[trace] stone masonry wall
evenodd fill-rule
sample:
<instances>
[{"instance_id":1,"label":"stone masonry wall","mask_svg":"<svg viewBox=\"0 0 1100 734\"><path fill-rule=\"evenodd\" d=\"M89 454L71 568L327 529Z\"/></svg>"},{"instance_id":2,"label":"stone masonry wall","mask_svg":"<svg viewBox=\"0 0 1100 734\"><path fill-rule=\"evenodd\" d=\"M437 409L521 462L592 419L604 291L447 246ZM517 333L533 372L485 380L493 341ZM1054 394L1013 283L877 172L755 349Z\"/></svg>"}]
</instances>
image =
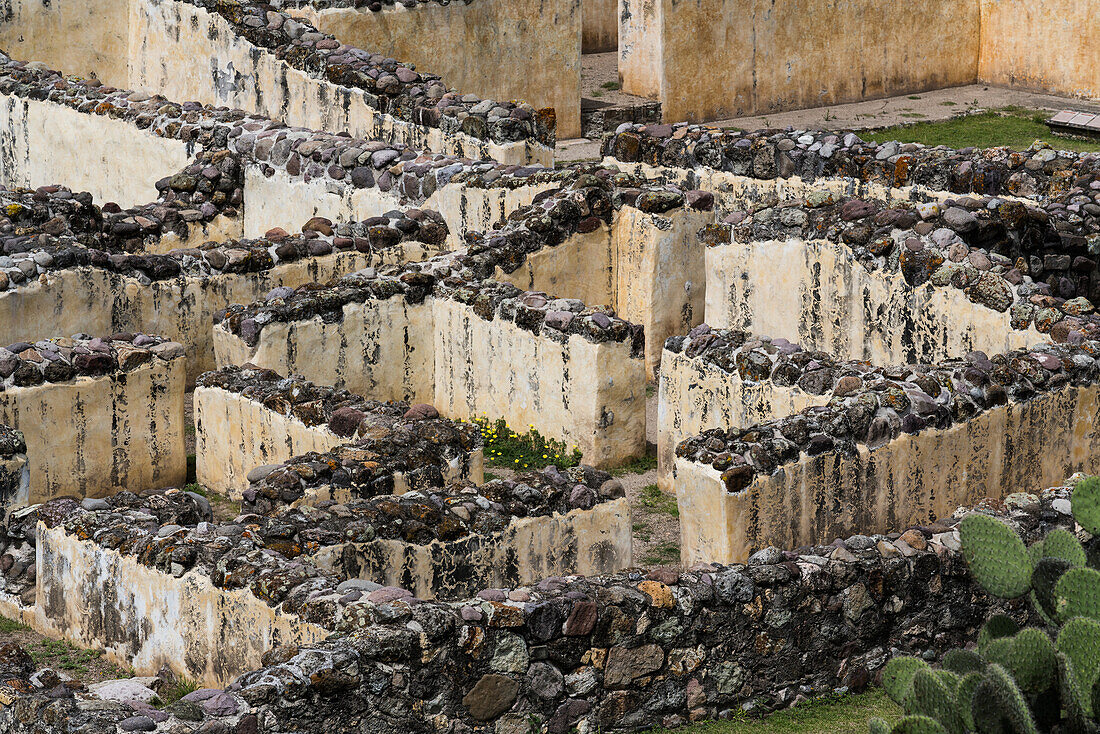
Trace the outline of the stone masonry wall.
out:
<instances>
[{"instance_id":1,"label":"stone masonry wall","mask_svg":"<svg viewBox=\"0 0 1100 734\"><path fill-rule=\"evenodd\" d=\"M182 345L155 337L132 333L111 335L108 339L64 338L12 344L0 349L0 422L21 430L29 447L29 495L15 498L21 504L41 502L58 496L101 497L129 487L162 487L182 484L186 474L186 453L184 449L183 404L185 373Z\"/></svg>"}]
</instances>

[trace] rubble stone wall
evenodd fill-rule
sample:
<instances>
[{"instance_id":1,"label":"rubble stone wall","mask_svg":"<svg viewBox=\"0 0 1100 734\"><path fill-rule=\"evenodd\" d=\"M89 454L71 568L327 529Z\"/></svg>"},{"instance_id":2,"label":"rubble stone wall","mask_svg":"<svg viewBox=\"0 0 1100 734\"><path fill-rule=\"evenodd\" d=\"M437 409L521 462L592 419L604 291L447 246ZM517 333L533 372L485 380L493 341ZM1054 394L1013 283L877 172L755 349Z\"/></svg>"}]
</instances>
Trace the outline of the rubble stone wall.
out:
<instances>
[{"instance_id":1,"label":"rubble stone wall","mask_svg":"<svg viewBox=\"0 0 1100 734\"><path fill-rule=\"evenodd\" d=\"M103 115L86 114L52 102L5 94L0 96L0 182L7 186L35 187L63 182L74 190L88 191L99 202L111 201L125 207L155 201L159 195L154 183L159 177L172 175L187 165L193 154L188 144L180 140L161 137L126 122Z\"/></svg>"},{"instance_id":2,"label":"rubble stone wall","mask_svg":"<svg viewBox=\"0 0 1100 734\"><path fill-rule=\"evenodd\" d=\"M619 66L626 92L660 99L665 120L710 120L857 101L970 83L977 79L979 44L979 1L953 2L937 0L918 9L866 0L840 6L831 0L810 0L794 10L761 0L746 4L732 0L696 0L686 3L675 0L626 0L625 11L640 18L620 25ZM842 32L857 27L862 33Z\"/></svg>"},{"instance_id":3,"label":"rubble stone wall","mask_svg":"<svg viewBox=\"0 0 1100 734\"><path fill-rule=\"evenodd\" d=\"M861 442L854 450L802 453L768 473L758 473L746 487L726 480L729 474L680 454L676 460L676 487L681 522L682 562L739 562L766 545L789 547L826 542L857 532L876 533L910 525L925 524L989 497L999 498L1038 485L1055 483L1077 471L1093 473L1099 470L1100 433L1095 426L1100 404L1100 388L1091 385L1066 387L1022 402L1011 401L943 429L935 428L900 434L875 448Z\"/></svg>"},{"instance_id":4,"label":"rubble stone wall","mask_svg":"<svg viewBox=\"0 0 1100 734\"><path fill-rule=\"evenodd\" d=\"M130 40L130 88L149 89L174 99L195 99L210 105L226 105L285 120L288 124L329 131L349 130L356 137L401 142L420 149L459 154L476 160L485 157L505 163L552 162L553 150L532 140L513 142L481 140L464 133L410 123L379 111L365 90L337 84L305 73L241 35L223 16L181 0L160 0L156 2L135 1L131 5ZM209 64L183 64L179 59L209 59Z\"/></svg>"},{"instance_id":5,"label":"rubble stone wall","mask_svg":"<svg viewBox=\"0 0 1100 734\"><path fill-rule=\"evenodd\" d=\"M317 643L329 634L324 628L270 606L247 589L216 588L205 573L193 572L177 577L143 565L135 558L66 533L63 527L48 528L39 524L37 543L37 589L36 628L85 647L104 651L108 660L134 669L138 674L155 675L162 666L208 686L226 685L240 674L261 666L261 656L275 646Z\"/></svg>"},{"instance_id":6,"label":"rubble stone wall","mask_svg":"<svg viewBox=\"0 0 1100 734\"><path fill-rule=\"evenodd\" d=\"M214 366L212 323L214 312L231 304L256 300L276 286L294 286L311 282L321 282L372 264L372 256L352 251L278 264L268 270L243 275L234 273L195 277L185 276L145 284L134 277L89 267L73 268L46 273L40 280L0 294L0 342L14 342L45 333L112 333L125 330L139 330L163 335L186 346L188 382Z\"/></svg>"},{"instance_id":7,"label":"rubble stone wall","mask_svg":"<svg viewBox=\"0 0 1100 734\"><path fill-rule=\"evenodd\" d=\"M213 332L218 365L253 363L286 374L301 374L316 383L343 387L373 399L420 402L435 405L443 415L463 419L484 413L504 417L513 426L535 425L543 434L580 448L587 462L597 466L615 465L644 451L645 420L643 363L633 357L630 342L592 342L575 334L552 340L503 320L486 320L470 307L447 298L430 297L420 304L409 304L403 297L346 304L340 321L330 324L319 318L266 325L255 349L219 325ZM314 360L316 354L330 354L330 359Z\"/></svg>"},{"instance_id":8,"label":"rubble stone wall","mask_svg":"<svg viewBox=\"0 0 1100 734\"><path fill-rule=\"evenodd\" d=\"M658 396L657 427L657 482L663 491L675 493L674 473L675 451L681 440L712 428L748 427L754 424L793 414L807 407L827 403L831 394L813 394L794 384L781 384L771 380L743 380L739 373L718 369L700 359L666 349L662 354Z\"/></svg>"},{"instance_id":9,"label":"rubble stone wall","mask_svg":"<svg viewBox=\"0 0 1100 734\"><path fill-rule=\"evenodd\" d=\"M369 580L384 585L408 589L421 599L457 599L473 596L484 588L504 588L534 584L547 577L572 574L595 575L620 571L631 566L632 535L629 504L625 498L600 502L588 509L575 509L567 513L512 519L505 528L497 532L473 534L453 541L435 541L425 545L409 543L394 539L379 539L364 543L349 543L326 547L307 559L323 570L339 570L338 575Z\"/></svg>"},{"instance_id":10,"label":"rubble stone wall","mask_svg":"<svg viewBox=\"0 0 1100 734\"><path fill-rule=\"evenodd\" d=\"M565 139L580 137L580 65L582 14L582 0L542 0L518 4L509 0L479 0L471 3L390 5L377 12L359 6L347 7L342 2L320 10L311 4L288 8L289 15L304 18L321 31L331 34L342 42L415 64L417 68L437 73L453 87L493 99L522 99L536 108L555 108L558 138Z\"/></svg>"},{"instance_id":11,"label":"rubble stone wall","mask_svg":"<svg viewBox=\"0 0 1100 734\"><path fill-rule=\"evenodd\" d=\"M186 454L184 446L183 405L185 385L185 367L181 351L158 357L144 351L145 362L135 366L98 368L90 375L59 376L51 381L19 385L29 366L24 362L15 371L16 382L0 392L0 421L23 432L29 449L30 492L21 504L42 502L58 496L102 497L127 488L150 488L181 485L186 479ZM127 359L119 352L118 360Z\"/></svg>"},{"instance_id":12,"label":"rubble stone wall","mask_svg":"<svg viewBox=\"0 0 1100 734\"><path fill-rule=\"evenodd\" d=\"M679 208L660 214L643 212L634 207L624 206L615 210L610 228L602 222L592 232L577 232L560 244L529 253L520 267L508 274L498 265L494 277L514 284L521 288L579 300L591 305L610 305L620 317L643 326L646 340L646 376L652 378L660 364L661 348L666 338L687 331L702 320L705 301L704 247L697 233L701 227L714 221L714 212Z\"/></svg>"},{"instance_id":13,"label":"rubble stone wall","mask_svg":"<svg viewBox=\"0 0 1100 734\"><path fill-rule=\"evenodd\" d=\"M1096 63L1096 49L1100 41L1100 27L1094 16L1095 9L1087 4L1063 0L981 0L981 46L978 77L982 82L1092 98L1100 97L1100 70Z\"/></svg>"},{"instance_id":14,"label":"rubble stone wall","mask_svg":"<svg viewBox=\"0 0 1100 734\"><path fill-rule=\"evenodd\" d=\"M1022 329L1014 328L1011 313L973 303L963 291L930 283L911 288L899 272L867 272L845 244L792 239L720 245L707 248L707 292L705 321L712 326L741 329L762 334L783 334L809 348L819 349L846 359L863 359L881 365L922 360L937 361L976 350L995 354L1041 342L1046 338L1032 324Z\"/></svg>"}]
</instances>

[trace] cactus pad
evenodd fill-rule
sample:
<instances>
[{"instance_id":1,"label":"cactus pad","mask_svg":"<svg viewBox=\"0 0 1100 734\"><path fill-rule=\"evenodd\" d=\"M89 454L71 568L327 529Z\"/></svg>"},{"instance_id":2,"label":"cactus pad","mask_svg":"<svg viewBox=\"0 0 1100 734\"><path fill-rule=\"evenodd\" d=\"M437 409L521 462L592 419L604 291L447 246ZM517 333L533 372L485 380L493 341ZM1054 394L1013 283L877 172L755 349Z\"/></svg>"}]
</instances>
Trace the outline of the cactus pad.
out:
<instances>
[{"instance_id":1,"label":"cactus pad","mask_svg":"<svg viewBox=\"0 0 1100 734\"><path fill-rule=\"evenodd\" d=\"M1036 628L1028 628L1023 630L1012 639L1012 648L1010 656L1011 668L1015 679L1020 688L1026 692L1037 694L1047 690L1057 682L1057 666L1055 645L1044 631Z\"/></svg>"},{"instance_id":2,"label":"cactus pad","mask_svg":"<svg viewBox=\"0 0 1100 734\"><path fill-rule=\"evenodd\" d=\"M878 718L872 718L869 722L869 730L870 734L890 734L891 729L888 723L882 719Z\"/></svg>"},{"instance_id":3,"label":"cactus pad","mask_svg":"<svg viewBox=\"0 0 1100 734\"><path fill-rule=\"evenodd\" d=\"M978 686L984 678L983 674L979 672L976 672L965 675L956 690L956 701L958 702L961 716L968 731L975 729L972 711L972 702L974 698L974 693Z\"/></svg>"},{"instance_id":4,"label":"cactus pad","mask_svg":"<svg viewBox=\"0 0 1100 734\"><path fill-rule=\"evenodd\" d=\"M1062 575L1072 567L1068 561L1060 558L1048 558L1041 560L1036 566L1032 577L1033 595L1044 615L1049 619L1057 618L1057 600L1055 594L1055 588Z\"/></svg>"},{"instance_id":5,"label":"cactus pad","mask_svg":"<svg viewBox=\"0 0 1100 734\"><path fill-rule=\"evenodd\" d=\"M1091 718L1094 709L1088 692L1077 673L1072 660L1059 651L1058 656L1061 697L1069 719L1079 726L1074 727L1080 729L1080 723Z\"/></svg>"},{"instance_id":6,"label":"cactus pad","mask_svg":"<svg viewBox=\"0 0 1100 734\"><path fill-rule=\"evenodd\" d=\"M1019 627L1015 621L1006 615L1000 614L995 614L988 619L979 632L978 643L979 652L982 652L991 641L1000 638L1011 637L1019 632Z\"/></svg>"},{"instance_id":7,"label":"cactus pad","mask_svg":"<svg viewBox=\"0 0 1100 734\"><path fill-rule=\"evenodd\" d=\"M974 652L962 649L952 649L945 654L942 661L942 668L962 676L976 672L980 672L985 668L985 663L979 654Z\"/></svg>"},{"instance_id":8,"label":"cactus pad","mask_svg":"<svg viewBox=\"0 0 1100 734\"><path fill-rule=\"evenodd\" d=\"M920 670L929 669L928 664L922 659L909 656L902 656L891 659L883 669L882 680L883 687L890 698L900 705L904 705L912 689L913 676Z\"/></svg>"},{"instance_id":9,"label":"cactus pad","mask_svg":"<svg viewBox=\"0 0 1100 734\"><path fill-rule=\"evenodd\" d=\"M919 715L910 715L904 717L896 723L891 731L891 734L948 734L947 730L938 722L931 717Z\"/></svg>"},{"instance_id":10,"label":"cactus pad","mask_svg":"<svg viewBox=\"0 0 1100 734\"><path fill-rule=\"evenodd\" d=\"M1076 484L1072 497L1072 512L1075 520L1092 535L1100 535L1100 477L1090 477Z\"/></svg>"},{"instance_id":11,"label":"cactus pad","mask_svg":"<svg viewBox=\"0 0 1100 734\"><path fill-rule=\"evenodd\" d=\"M907 709L916 715L925 715L938 721L949 734L964 734L963 720L957 709L954 693L954 685L948 687L937 675L941 672L928 669L919 669L913 676L912 691L907 701Z\"/></svg>"},{"instance_id":12,"label":"cactus pad","mask_svg":"<svg viewBox=\"0 0 1100 734\"><path fill-rule=\"evenodd\" d=\"M1011 676L1003 667L997 664L991 664L987 669L984 679L976 688L972 705L975 727L979 732L990 731L989 724L994 720L1008 724L1009 730L1023 734L1039 734L1026 702ZM981 717L976 706L983 701L988 702L982 708Z\"/></svg>"},{"instance_id":13,"label":"cactus pad","mask_svg":"<svg viewBox=\"0 0 1100 734\"><path fill-rule=\"evenodd\" d=\"M1055 587L1054 594L1059 619L1066 620L1080 616L1100 620L1100 572L1090 568L1072 568L1064 573Z\"/></svg>"},{"instance_id":14,"label":"cactus pad","mask_svg":"<svg viewBox=\"0 0 1100 734\"><path fill-rule=\"evenodd\" d=\"M959 525L962 551L974 576L986 591L1001 598L1015 598L1026 594L1030 588L1033 565L1027 549L1017 534L1006 524L989 516L973 513L965 517Z\"/></svg>"},{"instance_id":15,"label":"cactus pad","mask_svg":"<svg viewBox=\"0 0 1100 734\"><path fill-rule=\"evenodd\" d=\"M1087 559L1085 551L1081 544L1073 534L1062 528L1057 528L1050 531L1043 542L1043 553L1045 557L1060 558L1068 562L1074 567L1081 567L1085 566Z\"/></svg>"},{"instance_id":16,"label":"cactus pad","mask_svg":"<svg viewBox=\"0 0 1100 734\"><path fill-rule=\"evenodd\" d=\"M1084 617L1077 617L1069 621L1061 630L1057 639L1057 650L1065 654L1070 660L1084 690L1089 692L1100 678L1100 622Z\"/></svg>"}]
</instances>

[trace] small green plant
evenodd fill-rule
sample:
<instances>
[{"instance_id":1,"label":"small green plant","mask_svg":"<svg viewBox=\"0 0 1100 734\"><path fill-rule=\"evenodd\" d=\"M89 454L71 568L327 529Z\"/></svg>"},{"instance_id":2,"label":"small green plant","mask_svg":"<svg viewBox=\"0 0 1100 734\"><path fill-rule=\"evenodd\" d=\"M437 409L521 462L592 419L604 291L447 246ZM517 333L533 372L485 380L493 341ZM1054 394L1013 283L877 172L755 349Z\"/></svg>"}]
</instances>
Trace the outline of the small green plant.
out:
<instances>
[{"instance_id":1,"label":"small green plant","mask_svg":"<svg viewBox=\"0 0 1100 734\"><path fill-rule=\"evenodd\" d=\"M187 483L183 488L184 491L191 492L207 498L207 492L206 488L196 482Z\"/></svg>"},{"instance_id":2,"label":"small green plant","mask_svg":"<svg viewBox=\"0 0 1100 734\"><path fill-rule=\"evenodd\" d=\"M661 565L680 562L681 550L679 544L672 541L667 541L656 545L649 549L642 560L647 565Z\"/></svg>"},{"instance_id":3,"label":"small green plant","mask_svg":"<svg viewBox=\"0 0 1100 734\"><path fill-rule=\"evenodd\" d=\"M0 614L0 634L9 634L14 632L27 630L29 627L17 621L11 619Z\"/></svg>"},{"instance_id":4,"label":"small green plant","mask_svg":"<svg viewBox=\"0 0 1100 734\"><path fill-rule=\"evenodd\" d=\"M544 468L552 465L562 469L578 465L582 457L580 450L575 446L571 448L564 442L544 437L531 424L527 433L516 432L502 417L492 421L485 417L475 418L469 421L479 429L483 440L485 460L489 465L508 468L518 471Z\"/></svg>"},{"instance_id":5,"label":"small green plant","mask_svg":"<svg viewBox=\"0 0 1100 734\"><path fill-rule=\"evenodd\" d=\"M605 82L601 85L604 89L613 91L621 89L620 83L615 81L609 81Z\"/></svg>"},{"instance_id":6,"label":"small green plant","mask_svg":"<svg viewBox=\"0 0 1100 734\"><path fill-rule=\"evenodd\" d=\"M640 491L639 504L649 512L657 514L667 514L675 517L679 516L677 501L675 497L660 490L657 484L649 484Z\"/></svg>"},{"instance_id":7,"label":"small green plant","mask_svg":"<svg viewBox=\"0 0 1100 734\"><path fill-rule=\"evenodd\" d=\"M201 687L199 683L193 680L181 676L170 683L166 684L158 694L161 709L175 703L185 696L197 690Z\"/></svg>"},{"instance_id":8,"label":"small green plant","mask_svg":"<svg viewBox=\"0 0 1100 734\"><path fill-rule=\"evenodd\" d=\"M871 734L1037 734L1041 732L1096 734L1100 731L1100 536L1100 478L1092 477L1077 483L1070 502L1074 519L1093 537L1087 550L1072 532L1056 528L1028 549L1010 526L988 515L972 513L960 522L961 551L976 581L990 594L1009 600L1027 596L1046 627L1020 629L1010 617L993 615L981 629L976 651L954 650L946 654L938 670L916 657L893 658L883 670L883 687L907 714L892 727L880 719L871 721Z\"/></svg>"},{"instance_id":9,"label":"small green plant","mask_svg":"<svg viewBox=\"0 0 1100 734\"><path fill-rule=\"evenodd\" d=\"M914 100L919 100L922 98L918 95L911 95L907 97L909 98L907 99Z\"/></svg>"},{"instance_id":10,"label":"small green plant","mask_svg":"<svg viewBox=\"0 0 1100 734\"><path fill-rule=\"evenodd\" d=\"M656 468L657 464L657 459L655 455L647 455L642 457L636 458L624 464L609 470L613 476L622 476L630 474L643 474Z\"/></svg>"}]
</instances>

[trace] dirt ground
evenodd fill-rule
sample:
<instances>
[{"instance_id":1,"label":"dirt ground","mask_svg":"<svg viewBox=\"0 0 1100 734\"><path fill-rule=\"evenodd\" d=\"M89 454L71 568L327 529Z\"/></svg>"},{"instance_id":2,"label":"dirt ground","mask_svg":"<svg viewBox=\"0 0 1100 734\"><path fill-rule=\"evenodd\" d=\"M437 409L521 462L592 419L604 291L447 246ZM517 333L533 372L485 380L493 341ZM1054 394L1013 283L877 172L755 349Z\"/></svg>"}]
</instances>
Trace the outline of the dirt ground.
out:
<instances>
[{"instance_id":1,"label":"dirt ground","mask_svg":"<svg viewBox=\"0 0 1100 734\"><path fill-rule=\"evenodd\" d=\"M63 679L78 681L86 686L105 680L133 677L133 672L106 660L100 651L78 648L64 641L47 637L4 617L0 617L0 647L13 643L19 645L33 658L36 669L51 668Z\"/></svg>"}]
</instances>

